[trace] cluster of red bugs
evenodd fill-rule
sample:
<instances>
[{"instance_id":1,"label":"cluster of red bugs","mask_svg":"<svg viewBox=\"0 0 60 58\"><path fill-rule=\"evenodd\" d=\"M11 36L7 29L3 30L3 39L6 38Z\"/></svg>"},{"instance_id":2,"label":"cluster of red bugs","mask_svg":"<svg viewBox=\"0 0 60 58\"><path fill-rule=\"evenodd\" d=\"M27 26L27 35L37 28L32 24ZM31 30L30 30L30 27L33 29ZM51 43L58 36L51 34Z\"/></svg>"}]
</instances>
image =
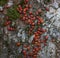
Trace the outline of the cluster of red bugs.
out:
<instances>
[{"instance_id":1,"label":"cluster of red bugs","mask_svg":"<svg viewBox=\"0 0 60 58\"><path fill-rule=\"evenodd\" d=\"M28 4L28 0L25 0L24 8L20 4L17 9L20 14L20 16L21 18L20 18L26 24L30 25L29 31L28 31L28 34L31 34L34 29L36 24L37 26L40 26L40 24L43 24L44 22L43 18L41 18L40 16L38 16L38 14L42 12L42 10L41 9L38 9L38 11L35 14L35 16L32 11L29 11L29 10L32 6L30 4ZM36 32L34 32L34 38L31 44L35 46L32 48L32 51L30 51L31 50L31 46L29 45L27 46L27 45L24 45L24 48L27 48L27 50L24 50L22 52L24 56L24 58L27 58L27 53L29 58L33 57L32 58L37 58L37 55L38 53L41 50L41 43L44 43L44 46L46 46L46 42L47 42L48 36L43 37L46 39L42 40L40 38L43 33L45 33L46 31L46 30L40 27L38 27L37 31ZM35 20L37 20L37 23L35 23ZM19 43L16 44L19 46ZM29 53L27 51L30 51ZM37 16L36 16L37 15Z\"/></svg>"}]
</instances>

